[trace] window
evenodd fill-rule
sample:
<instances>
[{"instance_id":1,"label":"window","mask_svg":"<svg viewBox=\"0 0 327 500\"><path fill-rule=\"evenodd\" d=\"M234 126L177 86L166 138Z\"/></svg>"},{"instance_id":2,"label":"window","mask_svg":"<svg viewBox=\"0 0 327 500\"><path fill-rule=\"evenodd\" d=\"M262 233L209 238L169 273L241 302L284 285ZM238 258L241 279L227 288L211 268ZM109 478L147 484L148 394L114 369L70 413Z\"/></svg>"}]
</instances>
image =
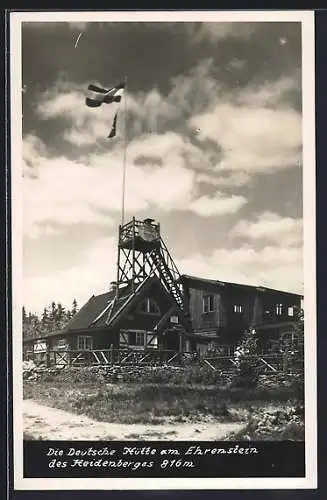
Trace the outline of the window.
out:
<instances>
[{"instance_id":1,"label":"window","mask_svg":"<svg viewBox=\"0 0 327 500\"><path fill-rule=\"evenodd\" d=\"M93 340L91 336L78 336L77 339L77 350L92 350L93 346Z\"/></svg>"},{"instance_id":2,"label":"window","mask_svg":"<svg viewBox=\"0 0 327 500\"><path fill-rule=\"evenodd\" d=\"M203 311L204 313L213 312L214 310L214 295L207 295L203 297Z\"/></svg>"},{"instance_id":3,"label":"window","mask_svg":"<svg viewBox=\"0 0 327 500\"><path fill-rule=\"evenodd\" d=\"M140 311L145 314L160 315L160 310L158 306L154 300L150 298L147 298L141 302L140 307Z\"/></svg>"},{"instance_id":4,"label":"window","mask_svg":"<svg viewBox=\"0 0 327 500\"><path fill-rule=\"evenodd\" d=\"M123 347L130 347L134 348L136 347L140 347L144 348L146 344L146 336L147 332L139 330L140 331L126 330L121 330L120 333L120 346ZM153 338L153 333L152 336Z\"/></svg>"},{"instance_id":5,"label":"window","mask_svg":"<svg viewBox=\"0 0 327 500\"><path fill-rule=\"evenodd\" d=\"M141 346L143 347L145 343L145 337L144 332L133 331L129 331L131 332L128 332L128 345L133 346Z\"/></svg>"},{"instance_id":6,"label":"window","mask_svg":"<svg viewBox=\"0 0 327 500\"><path fill-rule=\"evenodd\" d=\"M174 316L176 315L170 317L170 322L174 324L178 324L179 322L178 316Z\"/></svg>"},{"instance_id":7,"label":"window","mask_svg":"<svg viewBox=\"0 0 327 500\"><path fill-rule=\"evenodd\" d=\"M234 313L243 313L244 311L243 306L241 305L234 305L234 309L233 307Z\"/></svg>"},{"instance_id":8,"label":"window","mask_svg":"<svg viewBox=\"0 0 327 500\"><path fill-rule=\"evenodd\" d=\"M289 317L293 317L294 315L294 309L291 305L291 307L288 307L288 315Z\"/></svg>"},{"instance_id":9,"label":"window","mask_svg":"<svg viewBox=\"0 0 327 500\"><path fill-rule=\"evenodd\" d=\"M281 316L283 312L283 305L281 304L277 304L276 307L276 314L277 316Z\"/></svg>"},{"instance_id":10,"label":"window","mask_svg":"<svg viewBox=\"0 0 327 500\"><path fill-rule=\"evenodd\" d=\"M56 349L68 349L69 347L69 345L66 339L64 338L60 339L59 338L54 347Z\"/></svg>"},{"instance_id":11,"label":"window","mask_svg":"<svg viewBox=\"0 0 327 500\"><path fill-rule=\"evenodd\" d=\"M136 332L129 332L128 335L128 345L134 345L135 347L136 343Z\"/></svg>"},{"instance_id":12,"label":"window","mask_svg":"<svg viewBox=\"0 0 327 500\"><path fill-rule=\"evenodd\" d=\"M143 332L136 332L136 341L135 345L138 346L144 346L145 342L145 336Z\"/></svg>"}]
</instances>

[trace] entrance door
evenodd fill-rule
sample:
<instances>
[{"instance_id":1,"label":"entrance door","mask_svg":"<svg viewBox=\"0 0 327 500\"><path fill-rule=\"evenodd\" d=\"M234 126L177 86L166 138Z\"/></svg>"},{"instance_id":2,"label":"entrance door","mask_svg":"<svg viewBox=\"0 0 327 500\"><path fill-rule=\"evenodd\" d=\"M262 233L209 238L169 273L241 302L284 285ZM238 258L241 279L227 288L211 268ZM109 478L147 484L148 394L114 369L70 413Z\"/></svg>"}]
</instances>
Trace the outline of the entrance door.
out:
<instances>
[{"instance_id":1,"label":"entrance door","mask_svg":"<svg viewBox=\"0 0 327 500\"><path fill-rule=\"evenodd\" d=\"M175 351L179 351L180 345L180 334L178 330L172 329L167 329L163 337L164 339L164 349L166 350Z\"/></svg>"}]
</instances>

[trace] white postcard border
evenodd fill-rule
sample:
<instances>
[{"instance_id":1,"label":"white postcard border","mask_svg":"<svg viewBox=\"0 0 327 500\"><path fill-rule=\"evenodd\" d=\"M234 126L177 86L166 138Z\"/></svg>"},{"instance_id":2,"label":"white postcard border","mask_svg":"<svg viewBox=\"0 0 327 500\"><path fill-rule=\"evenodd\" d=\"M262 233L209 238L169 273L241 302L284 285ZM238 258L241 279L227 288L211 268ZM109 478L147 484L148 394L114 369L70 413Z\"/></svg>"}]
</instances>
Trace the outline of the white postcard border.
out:
<instances>
[{"instance_id":1,"label":"white postcard border","mask_svg":"<svg viewBox=\"0 0 327 500\"><path fill-rule=\"evenodd\" d=\"M198 11L178 12L174 11L152 12L147 11L129 12L48 12L10 12L10 40L11 146L12 272L12 303L13 389L14 489L21 490L148 490L206 489L210 490L229 489L309 489L317 487L317 423L316 331L316 312L315 211L315 129L314 62L315 58L314 35L314 11ZM302 22L303 147L304 260L305 332L305 370L306 478L180 478L124 478L123 483L121 478L83 478L37 479L23 478L23 429L22 406L23 395L22 384L22 324L21 320L22 300L22 145L22 93L21 22L101 22L99 21L142 22L173 22L177 21L198 22Z\"/></svg>"}]
</instances>

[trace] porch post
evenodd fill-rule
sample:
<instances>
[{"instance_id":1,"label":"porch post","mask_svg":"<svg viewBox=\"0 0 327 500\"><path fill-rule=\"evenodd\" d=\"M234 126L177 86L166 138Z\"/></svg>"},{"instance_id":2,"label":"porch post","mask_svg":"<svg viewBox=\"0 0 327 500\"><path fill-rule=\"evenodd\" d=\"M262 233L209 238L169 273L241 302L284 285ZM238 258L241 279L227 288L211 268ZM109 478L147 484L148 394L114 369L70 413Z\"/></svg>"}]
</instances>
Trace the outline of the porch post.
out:
<instances>
[{"instance_id":1,"label":"porch post","mask_svg":"<svg viewBox=\"0 0 327 500\"><path fill-rule=\"evenodd\" d=\"M179 334L179 352L182 353L184 352L184 338L183 333L180 329Z\"/></svg>"}]
</instances>

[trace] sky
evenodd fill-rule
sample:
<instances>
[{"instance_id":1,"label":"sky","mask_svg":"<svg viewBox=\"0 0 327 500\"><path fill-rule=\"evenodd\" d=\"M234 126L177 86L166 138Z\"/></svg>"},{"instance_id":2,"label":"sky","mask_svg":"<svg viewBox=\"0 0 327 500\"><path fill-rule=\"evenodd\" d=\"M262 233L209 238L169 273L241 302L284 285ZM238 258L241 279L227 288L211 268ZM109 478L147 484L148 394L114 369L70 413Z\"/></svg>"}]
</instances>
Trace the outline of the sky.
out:
<instances>
[{"instance_id":1,"label":"sky","mask_svg":"<svg viewBox=\"0 0 327 500\"><path fill-rule=\"evenodd\" d=\"M23 302L28 311L40 312L54 300L69 308L75 297L80 307L91 295L105 292L116 277L117 235L121 218L123 157L126 138L126 219L151 217L160 222L162 236L181 274L185 274L303 293L302 234L301 23L277 22L145 23L109 22L25 22L22 29L23 171ZM88 83L110 88L126 77L128 85L122 102L91 109L84 104ZM118 110L117 135L113 140L107 138L115 111Z\"/></svg>"}]
</instances>

